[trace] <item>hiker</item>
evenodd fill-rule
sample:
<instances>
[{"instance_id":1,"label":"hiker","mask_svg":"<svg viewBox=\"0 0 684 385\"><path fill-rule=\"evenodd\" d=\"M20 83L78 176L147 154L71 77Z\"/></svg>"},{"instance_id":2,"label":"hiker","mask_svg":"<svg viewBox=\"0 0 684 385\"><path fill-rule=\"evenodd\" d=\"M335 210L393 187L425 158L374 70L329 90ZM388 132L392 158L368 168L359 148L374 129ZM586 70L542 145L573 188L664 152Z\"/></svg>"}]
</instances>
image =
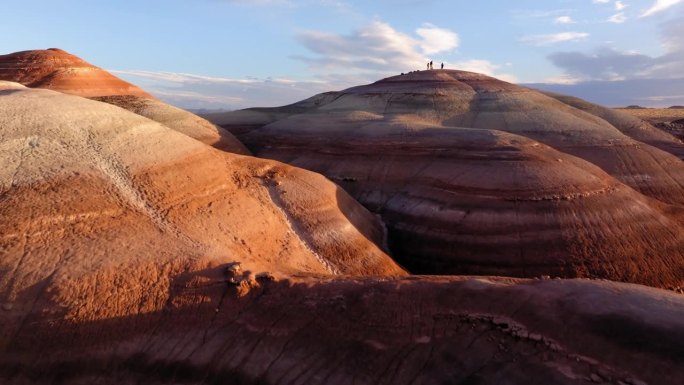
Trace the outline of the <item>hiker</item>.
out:
<instances>
[{"instance_id":1,"label":"hiker","mask_svg":"<svg viewBox=\"0 0 684 385\"><path fill-rule=\"evenodd\" d=\"M442 61L441 66L442 71L444 68L444 64Z\"/></svg>"},{"instance_id":2,"label":"hiker","mask_svg":"<svg viewBox=\"0 0 684 385\"><path fill-rule=\"evenodd\" d=\"M428 62L427 65L427 70L431 69L430 68L430 62Z\"/></svg>"},{"instance_id":3,"label":"hiker","mask_svg":"<svg viewBox=\"0 0 684 385\"><path fill-rule=\"evenodd\" d=\"M433 68L433 61L430 61L429 66L432 71Z\"/></svg>"}]
</instances>

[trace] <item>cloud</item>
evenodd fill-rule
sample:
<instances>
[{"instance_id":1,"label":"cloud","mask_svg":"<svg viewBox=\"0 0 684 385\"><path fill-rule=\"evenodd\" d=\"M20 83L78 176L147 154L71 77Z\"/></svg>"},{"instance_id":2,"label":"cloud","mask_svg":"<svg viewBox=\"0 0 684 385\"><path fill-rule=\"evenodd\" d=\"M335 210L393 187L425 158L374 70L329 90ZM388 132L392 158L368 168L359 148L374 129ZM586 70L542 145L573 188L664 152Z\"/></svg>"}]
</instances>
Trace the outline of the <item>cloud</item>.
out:
<instances>
[{"instance_id":1,"label":"cloud","mask_svg":"<svg viewBox=\"0 0 684 385\"><path fill-rule=\"evenodd\" d=\"M552 10L511 10L512 17L525 19L534 18L547 18L555 16L561 16L568 13L575 11L571 9L556 9Z\"/></svg>"},{"instance_id":2,"label":"cloud","mask_svg":"<svg viewBox=\"0 0 684 385\"><path fill-rule=\"evenodd\" d=\"M447 29L437 27L427 23L425 26L417 29L416 34L422 38L422 42L420 44L423 53L427 55L450 51L458 47L460 42L459 37L456 33Z\"/></svg>"},{"instance_id":3,"label":"cloud","mask_svg":"<svg viewBox=\"0 0 684 385\"><path fill-rule=\"evenodd\" d=\"M299 7L303 7L315 5L338 7L346 7L348 6L347 2L340 0L212 0L212 1L248 6L278 6Z\"/></svg>"},{"instance_id":4,"label":"cloud","mask_svg":"<svg viewBox=\"0 0 684 385\"><path fill-rule=\"evenodd\" d=\"M306 62L315 69L335 69L348 71L353 70L378 71L382 70L415 69L421 68L426 58L418 49L421 43L418 39L394 30L389 24L377 21L355 31L348 36L324 32L311 31L300 34L297 38L301 44L312 52L315 57L294 57Z\"/></svg>"},{"instance_id":5,"label":"cloud","mask_svg":"<svg viewBox=\"0 0 684 385\"><path fill-rule=\"evenodd\" d=\"M647 17L659 13L672 7L682 2L682 0L656 0L656 2L648 9L639 16L642 17Z\"/></svg>"},{"instance_id":6,"label":"cloud","mask_svg":"<svg viewBox=\"0 0 684 385\"><path fill-rule=\"evenodd\" d=\"M581 82L581 79L578 78L571 75L562 75L548 78L544 80L541 84L554 85L573 85Z\"/></svg>"},{"instance_id":7,"label":"cloud","mask_svg":"<svg viewBox=\"0 0 684 385\"><path fill-rule=\"evenodd\" d=\"M564 70L566 74L585 80L603 80L659 78L664 79L682 77L681 68L684 68L684 18L680 17L662 25L661 35L662 45L666 51L662 56L650 56L634 52L623 52L607 47L600 48L591 53L577 52L556 52L548 57L553 64Z\"/></svg>"},{"instance_id":8,"label":"cloud","mask_svg":"<svg viewBox=\"0 0 684 385\"><path fill-rule=\"evenodd\" d=\"M547 45L558 44L556 43L578 41L583 40L589 37L589 33L579 32L563 32L554 34L534 35L525 36L519 40L524 43L540 46Z\"/></svg>"},{"instance_id":9,"label":"cloud","mask_svg":"<svg viewBox=\"0 0 684 385\"><path fill-rule=\"evenodd\" d=\"M315 94L327 91L346 88L357 84L353 78L335 78L307 80L299 80L283 78L255 78L237 79L182 73L127 70L109 70L113 73L141 87L166 102L180 107L194 109L200 108L235 109L257 106L262 106L266 107L283 105L307 98Z\"/></svg>"},{"instance_id":10,"label":"cloud","mask_svg":"<svg viewBox=\"0 0 684 385\"><path fill-rule=\"evenodd\" d=\"M611 23L619 24L624 23L627 19L627 18L623 12L622 12L615 14L608 18L607 21Z\"/></svg>"},{"instance_id":11,"label":"cloud","mask_svg":"<svg viewBox=\"0 0 684 385\"><path fill-rule=\"evenodd\" d=\"M159 71L127 70L111 70L110 72L118 75L139 77L144 78L174 83L200 83L204 82L221 83L237 83L246 84L258 82L260 80L254 79L235 79L219 77L213 77L201 75L182 73Z\"/></svg>"},{"instance_id":12,"label":"cloud","mask_svg":"<svg viewBox=\"0 0 684 385\"><path fill-rule=\"evenodd\" d=\"M465 61L460 61L452 63L447 63L448 67L460 70L481 73L489 76L493 76L499 79L509 82L514 83L518 82L517 77L513 75L504 73L499 73L499 71L503 66L495 64L486 60L467 60Z\"/></svg>"},{"instance_id":13,"label":"cloud","mask_svg":"<svg viewBox=\"0 0 684 385\"><path fill-rule=\"evenodd\" d=\"M684 78L663 80L653 79L640 79L617 81L591 81L567 83L563 84L559 83L553 84L547 83L527 84L525 86L578 97L592 102L614 107L633 105L640 105L650 107L667 107L673 105L684 105L684 96L681 91L684 87Z\"/></svg>"},{"instance_id":14,"label":"cloud","mask_svg":"<svg viewBox=\"0 0 684 385\"><path fill-rule=\"evenodd\" d=\"M422 69L428 58L434 55L448 52L458 47L459 43L459 37L455 32L429 24L424 25L416 30L416 37L398 31L388 24L380 21L375 21L347 35L315 31L311 31L300 34L296 39L313 53L313 57L305 56L299 56L294 58L307 62L313 69L337 70L345 72L355 71L376 72L401 72L418 69Z\"/></svg>"},{"instance_id":15,"label":"cloud","mask_svg":"<svg viewBox=\"0 0 684 385\"><path fill-rule=\"evenodd\" d=\"M644 73L653 66L653 58L648 56L636 53L624 53L611 48L602 48L593 53L589 54L578 52L560 52L550 55L549 58L553 64L565 70L567 74L580 79L589 80L617 80L631 75Z\"/></svg>"},{"instance_id":16,"label":"cloud","mask_svg":"<svg viewBox=\"0 0 684 385\"><path fill-rule=\"evenodd\" d=\"M610 2L612 0L593 0L591 1L595 4L606 4Z\"/></svg>"},{"instance_id":17,"label":"cloud","mask_svg":"<svg viewBox=\"0 0 684 385\"><path fill-rule=\"evenodd\" d=\"M616 1L615 4L615 10L617 11L621 11L628 7L629 6L625 4L621 1Z\"/></svg>"},{"instance_id":18,"label":"cloud","mask_svg":"<svg viewBox=\"0 0 684 385\"><path fill-rule=\"evenodd\" d=\"M357 74L371 82L389 75L425 68L425 63L430 59L441 62L440 58L435 56L449 52L459 47L459 36L455 32L429 24L425 24L416 30L414 35L405 34L396 30L389 24L379 21L375 21L346 35L314 31L309 31L298 36L298 40L311 52L311 56L299 56L295 59L306 61L315 73ZM515 81L513 75L497 72L504 67L481 59L466 59L447 64L449 68L465 69Z\"/></svg>"},{"instance_id":19,"label":"cloud","mask_svg":"<svg viewBox=\"0 0 684 385\"><path fill-rule=\"evenodd\" d=\"M559 16L554 19L554 23L557 24L572 24L576 22L569 16Z\"/></svg>"},{"instance_id":20,"label":"cloud","mask_svg":"<svg viewBox=\"0 0 684 385\"><path fill-rule=\"evenodd\" d=\"M291 6L295 3L291 0L213 0L216 1L234 4L252 6L265 6L284 5Z\"/></svg>"}]
</instances>

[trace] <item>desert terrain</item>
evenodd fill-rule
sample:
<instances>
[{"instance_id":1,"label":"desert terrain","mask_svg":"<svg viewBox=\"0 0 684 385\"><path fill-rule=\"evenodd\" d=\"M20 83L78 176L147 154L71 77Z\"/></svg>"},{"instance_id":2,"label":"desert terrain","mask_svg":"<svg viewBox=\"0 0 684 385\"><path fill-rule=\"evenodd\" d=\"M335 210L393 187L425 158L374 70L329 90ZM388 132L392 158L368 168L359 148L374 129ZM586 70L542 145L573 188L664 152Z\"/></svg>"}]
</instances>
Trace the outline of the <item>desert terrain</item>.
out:
<instances>
[{"instance_id":1,"label":"desert terrain","mask_svg":"<svg viewBox=\"0 0 684 385\"><path fill-rule=\"evenodd\" d=\"M640 118L559 95L548 95L475 73L445 70L421 71L341 91L322 94L289 106L198 116L169 105L60 49L0 55L0 316L0 384L627 384L680 384L684 374L684 143Z\"/></svg>"},{"instance_id":2,"label":"desert terrain","mask_svg":"<svg viewBox=\"0 0 684 385\"><path fill-rule=\"evenodd\" d=\"M545 94L474 73L449 70L433 70L397 76L339 92L322 94L289 106L270 109L252 109L206 116L212 121L234 133L257 156L275 159L321 173L339 184L372 211L379 214L388 226L390 247L394 257L411 271L426 274L488 274L527 277L543 275L600 278L674 288L681 286L684 257L684 171L682 160L684 145L680 140L634 117L584 103Z\"/></svg>"},{"instance_id":3,"label":"desert terrain","mask_svg":"<svg viewBox=\"0 0 684 385\"><path fill-rule=\"evenodd\" d=\"M678 106L673 106L669 108L622 108L618 110L646 121L683 140L684 140L684 107Z\"/></svg>"}]
</instances>

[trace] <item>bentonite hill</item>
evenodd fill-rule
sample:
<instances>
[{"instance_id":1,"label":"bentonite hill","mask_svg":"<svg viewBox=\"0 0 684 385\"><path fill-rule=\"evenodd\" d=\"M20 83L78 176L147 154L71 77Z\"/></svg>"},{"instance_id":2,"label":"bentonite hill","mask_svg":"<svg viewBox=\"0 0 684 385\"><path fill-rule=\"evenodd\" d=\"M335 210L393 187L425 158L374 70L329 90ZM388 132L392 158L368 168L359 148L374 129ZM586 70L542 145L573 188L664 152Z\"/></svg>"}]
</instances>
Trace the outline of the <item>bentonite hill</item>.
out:
<instances>
[{"instance_id":1,"label":"bentonite hill","mask_svg":"<svg viewBox=\"0 0 684 385\"><path fill-rule=\"evenodd\" d=\"M156 121L196 139L226 151L247 154L245 147L229 133L197 116L154 99L150 94L102 69L91 64L78 57L59 49L52 48L45 50L24 51L0 56L0 80L20 83L30 88L44 88L79 96L92 98L119 106Z\"/></svg>"},{"instance_id":2,"label":"bentonite hill","mask_svg":"<svg viewBox=\"0 0 684 385\"><path fill-rule=\"evenodd\" d=\"M321 96L282 109L242 111L218 117L258 154L292 163L251 157L237 139L200 118L140 94L78 95L84 79L72 78L75 90L18 84L23 79L36 78L48 70L37 64L25 67L20 78L0 82L0 348L0 384L341 384L679 384L684 376L684 297L678 292L630 283L549 277L597 277L675 288L683 281L681 161L677 156L681 143L646 126L639 139L626 128L538 93L471 73L433 71ZM437 273L463 272L480 276L410 275L421 268Z\"/></svg>"},{"instance_id":3,"label":"bentonite hill","mask_svg":"<svg viewBox=\"0 0 684 385\"><path fill-rule=\"evenodd\" d=\"M568 99L560 101L536 91L473 73L449 70L435 70L405 74L339 92L322 94L287 107L238 111L208 117L236 134L258 156L275 159L318 172L337 182L373 212L380 214L388 227L391 252L409 271L425 273L488 274L523 276L597 277L664 287L680 287L684 273L684 164L680 158L684 143L645 122L617 112L606 113L597 106L578 109Z\"/></svg>"},{"instance_id":4,"label":"bentonite hill","mask_svg":"<svg viewBox=\"0 0 684 385\"><path fill-rule=\"evenodd\" d=\"M0 80L17 82L33 88L47 88L67 93L85 97L117 95L133 95L148 98L153 98L150 94L136 86L114 76L108 72L60 49L51 48L46 50L36 50L17 52L0 56Z\"/></svg>"}]
</instances>

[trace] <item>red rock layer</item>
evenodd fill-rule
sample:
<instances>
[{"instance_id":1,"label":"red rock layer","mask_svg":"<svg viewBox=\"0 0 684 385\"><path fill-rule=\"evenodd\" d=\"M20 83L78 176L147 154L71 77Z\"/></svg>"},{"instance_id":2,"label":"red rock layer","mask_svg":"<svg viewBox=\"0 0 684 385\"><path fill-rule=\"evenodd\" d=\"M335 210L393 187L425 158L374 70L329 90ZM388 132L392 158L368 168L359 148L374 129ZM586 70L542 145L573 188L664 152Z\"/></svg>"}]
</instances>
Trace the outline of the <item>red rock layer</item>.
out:
<instances>
[{"instance_id":1,"label":"red rock layer","mask_svg":"<svg viewBox=\"0 0 684 385\"><path fill-rule=\"evenodd\" d=\"M24 51L0 56L0 80L20 83L30 88L45 88L65 93L86 97L117 95L132 95L147 98L153 98L150 94L137 87L114 76L108 72L60 49L53 48L45 50Z\"/></svg>"}]
</instances>

